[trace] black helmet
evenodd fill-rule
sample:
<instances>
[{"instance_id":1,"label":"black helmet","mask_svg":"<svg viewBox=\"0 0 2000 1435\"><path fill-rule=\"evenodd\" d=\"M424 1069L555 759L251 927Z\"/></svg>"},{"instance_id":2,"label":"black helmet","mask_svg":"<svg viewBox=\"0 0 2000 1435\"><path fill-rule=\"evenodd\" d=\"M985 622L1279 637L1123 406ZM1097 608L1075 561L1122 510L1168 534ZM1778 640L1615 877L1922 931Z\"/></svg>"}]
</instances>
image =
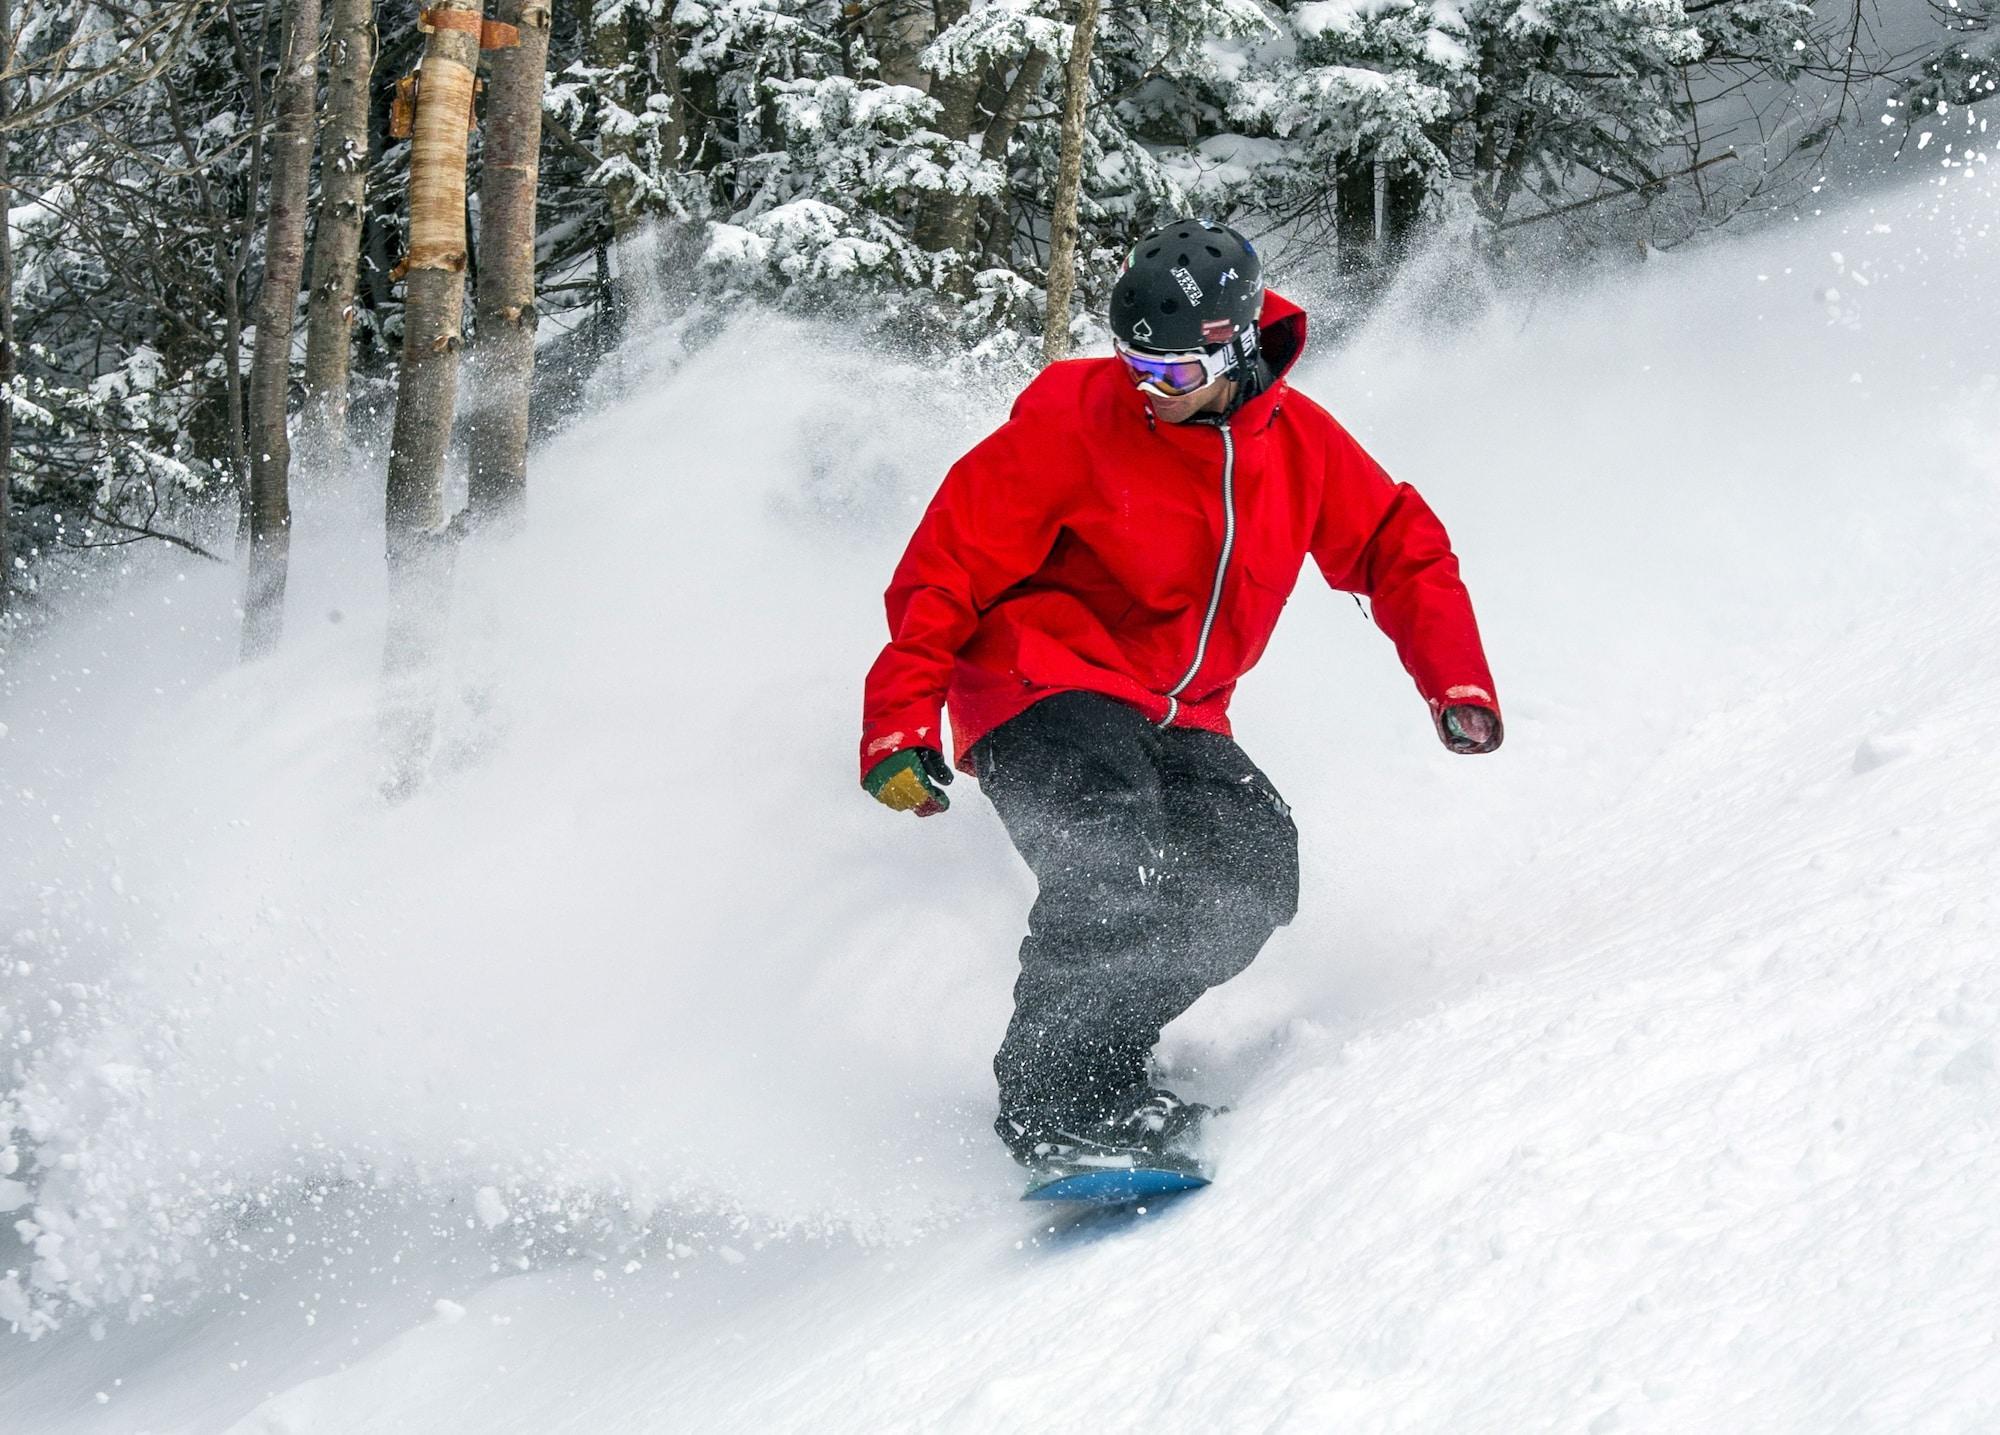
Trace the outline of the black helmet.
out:
<instances>
[{"instance_id":1,"label":"black helmet","mask_svg":"<svg viewBox=\"0 0 2000 1435\"><path fill-rule=\"evenodd\" d=\"M1155 230L1132 247L1112 292L1110 322L1114 335L1129 347L1157 353L1213 352L1218 346L1236 343L1235 362L1246 363L1254 354L1263 293L1260 262L1250 243L1232 228L1189 217Z\"/></svg>"}]
</instances>

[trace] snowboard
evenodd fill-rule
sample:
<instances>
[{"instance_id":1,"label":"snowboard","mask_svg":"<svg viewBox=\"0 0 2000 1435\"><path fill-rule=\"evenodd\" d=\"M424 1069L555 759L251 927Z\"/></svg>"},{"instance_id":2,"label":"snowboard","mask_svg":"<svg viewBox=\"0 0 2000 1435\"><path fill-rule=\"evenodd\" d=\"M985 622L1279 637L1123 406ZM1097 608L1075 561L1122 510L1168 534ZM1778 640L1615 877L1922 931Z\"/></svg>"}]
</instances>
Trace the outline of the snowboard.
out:
<instances>
[{"instance_id":1,"label":"snowboard","mask_svg":"<svg viewBox=\"0 0 2000 1435\"><path fill-rule=\"evenodd\" d=\"M1025 1192L1022 1200L1102 1207L1115 1207L1132 1205L1196 1190L1210 1184L1209 1177L1191 1164L1163 1164L1154 1166L1133 1165L1072 1168L1038 1178Z\"/></svg>"}]
</instances>

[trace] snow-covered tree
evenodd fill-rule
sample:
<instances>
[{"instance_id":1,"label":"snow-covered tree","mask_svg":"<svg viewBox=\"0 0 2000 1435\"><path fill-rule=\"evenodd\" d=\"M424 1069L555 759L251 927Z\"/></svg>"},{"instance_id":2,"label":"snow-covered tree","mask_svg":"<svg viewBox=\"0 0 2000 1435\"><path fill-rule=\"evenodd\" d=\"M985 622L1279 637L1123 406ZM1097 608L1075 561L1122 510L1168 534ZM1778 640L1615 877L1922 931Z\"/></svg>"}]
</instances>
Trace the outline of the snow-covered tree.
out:
<instances>
[{"instance_id":1,"label":"snow-covered tree","mask_svg":"<svg viewBox=\"0 0 2000 1435\"><path fill-rule=\"evenodd\" d=\"M746 301L832 314L947 358L1031 368L1041 353L1072 0L566 0L552 7L534 254L543 421L614 335L635 286L639 227L658 224L667 241L647 248L648 282L712 313ZM1232 221L1286 261L1338 268L1371 290L1427 227L1509 237L1525 224L1565 240L1687 233L1732 214L1762 180L1755 164L1726 204L1703 173L1751 141L1716 124L1712 110L1754 85L1785 98L1813 83L1837 96L1768 131L1769 155L1814 157L1833 124L1856 113L1850 80L1877 64L1801 0L1144 0L1104 8L1087 72L1077 200L1076 311L1087 326L1135 235L1180 212ZM280 0L150 0L102 10L98 0L44 0L17 26L22 57L5 87L22 380L73 396L66 436L21 408L12 465L16 541L52 542L51 514L77 534L106 459L84 437L111 433L155 456L151 484L183 468L200 480L146 521L238 495L249 471L245 363L255 339L248 306L263 270ZM393 91L418 62L417 0L376 0L366 123L316 163L324 229L359 201L365 209L349 333L322 318L312 358L315 392L344 383L362 434L382 426L403 341L410 144L388 133ZM1912 112L1978 101L1994 89L1985 0L1962 0L1953 44L1923 77ZM158 384L144 405L83 424L99 382ZM352 65L326 74L328 102L361 84ZM367 5L343 1L341 55ZM61 51L69 79L33 66ZM475 184L484 139L470 141Z\"/></svg>"}]
</instances>

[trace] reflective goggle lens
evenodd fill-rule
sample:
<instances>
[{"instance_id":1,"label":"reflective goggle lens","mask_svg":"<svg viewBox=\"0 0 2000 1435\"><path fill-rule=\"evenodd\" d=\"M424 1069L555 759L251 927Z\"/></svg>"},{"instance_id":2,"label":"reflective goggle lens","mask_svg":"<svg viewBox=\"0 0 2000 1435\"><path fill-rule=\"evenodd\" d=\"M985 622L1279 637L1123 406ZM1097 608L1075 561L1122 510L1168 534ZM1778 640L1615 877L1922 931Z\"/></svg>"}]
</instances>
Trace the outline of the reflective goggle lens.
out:
<instances>
[{"instance_id":1,"label":"reflective goggle lens","mask_svg":"<svg viewBox=\"0 0 2000 1435\"><path fill-rule=\"evenodd\" d=\"M1213 377L1207 356L1199 354L1157 356L1134 352L1121 343L1115 347L1136 383L1170 396L1180 396L1194 392L1209 383Z\"/></svg>"}]
</instances>

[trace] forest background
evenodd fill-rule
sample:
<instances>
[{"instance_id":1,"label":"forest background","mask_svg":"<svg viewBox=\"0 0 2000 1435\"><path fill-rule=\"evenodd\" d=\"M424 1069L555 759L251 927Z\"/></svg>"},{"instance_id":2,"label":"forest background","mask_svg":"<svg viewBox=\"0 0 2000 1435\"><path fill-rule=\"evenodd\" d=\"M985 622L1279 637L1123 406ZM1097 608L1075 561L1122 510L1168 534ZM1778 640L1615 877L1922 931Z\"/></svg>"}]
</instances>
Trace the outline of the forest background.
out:
<instances>
[{"instance_id":1,"label":"forest background","mask_svg":"<svg viewBox=\"0 0 2000 1435\"><path fill-rule=\"evenodd\" d=\"M690 357L745 303L810 312L951 369L1023 377L1048 354L1099 335L1094 316L1131 240L1165 218L1194 211L1239 226L1288 280L1337 297L1321 330L1337 340L1416 254L1433 256L1436 313L1477 302L1481 278L1641 259L1727 224L1795 213L1861 155L1919 144L1912 125L2000 90L1987 0L1947 0L1885 13L1868 0L1109 0L525 0L505 0L485 24L460 0L421 13L411 0L5 0L0 3L0 181L8 195L0 273L0 598L16 628L59 588L97 582L89 551L157 541L245 569L246 653L264 650L280 631L289 484L385 472L392 563L479 517L481 452L499 446L517 492L526 442L578 411L642 292ZM454 44L481 73L457 188L430 195L430 222L461 233L444 257L412 226L411 162L426 140L412 73ZM1068 73L1077 84L1067 126L1078 173L1073 287L1051 279ZM465 349L468 402L408 388L391 438L399 364Z\"/></svg>"}]
</instances>

